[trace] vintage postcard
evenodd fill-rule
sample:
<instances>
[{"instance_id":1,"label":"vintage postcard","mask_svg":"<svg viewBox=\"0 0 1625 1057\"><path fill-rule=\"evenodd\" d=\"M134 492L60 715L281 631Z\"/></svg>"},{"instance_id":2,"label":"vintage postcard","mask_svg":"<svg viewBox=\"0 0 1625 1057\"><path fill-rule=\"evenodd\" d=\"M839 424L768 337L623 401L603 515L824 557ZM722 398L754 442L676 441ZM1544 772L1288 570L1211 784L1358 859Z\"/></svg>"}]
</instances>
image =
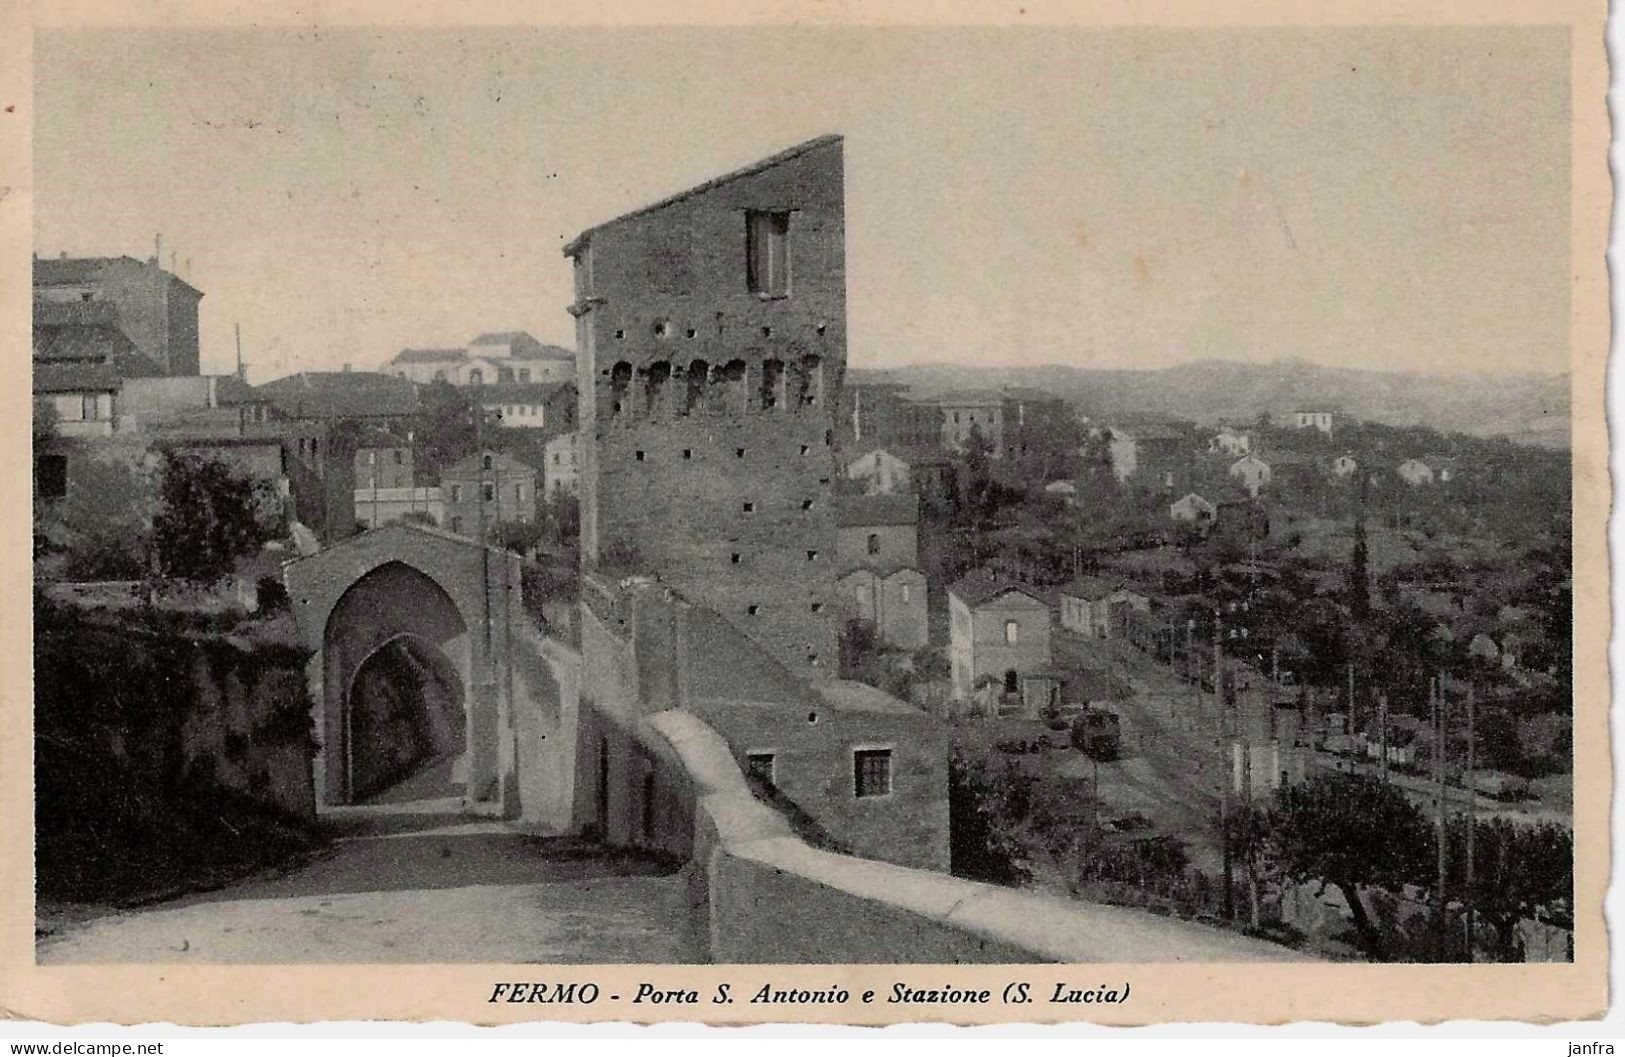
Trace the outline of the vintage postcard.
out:
<instances>
[{"instance_id":1,"label":"vintage postcard","mask_svg":"<svg viewBox=\"0 0 1625 1057\"><path fill-rule=\"evenodd\" d=\"M269 1020L1003 1022L1571 1020L1606 1010L1610 776L1606 430L1608 143L1603 3L971 5L632 6L610 18L584 6L212 5L41 4L6 11L0 188L6 335L33 358L6 386L4 461L9 551L4 570L0 1008L33 1020L235 1024Z\"/></svg>"}]
</instances>

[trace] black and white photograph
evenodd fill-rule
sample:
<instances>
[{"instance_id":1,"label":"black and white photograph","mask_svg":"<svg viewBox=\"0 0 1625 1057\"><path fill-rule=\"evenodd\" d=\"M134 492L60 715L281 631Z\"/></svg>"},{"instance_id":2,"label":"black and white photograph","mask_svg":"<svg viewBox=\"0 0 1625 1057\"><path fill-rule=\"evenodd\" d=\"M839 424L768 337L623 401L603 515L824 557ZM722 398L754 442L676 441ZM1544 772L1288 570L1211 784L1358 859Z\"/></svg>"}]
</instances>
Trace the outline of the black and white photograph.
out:
<instances>
[{"instance_id":1,"label":"black and white photograph","mask_svg":"<svg viewBox=\"0 0 1625 1057\"><path fill-rule=\"evenodd\" d=\"M1601 396L1577 404L1579 281L1581 187L1603 172L1576 174L1575 33L1569 25L858 25L168 25L39 27L32 40L31 322L33 963L38 967L508 966L473 1001L568 1004L561 980L615 999L577 1017L716 1019L712 984L667 984L682 967L896 967L868 1020L954 1010L959 966L1225 966L1277 982L1311 973L1589 966L1575 994L1602 995L1601 880L1608 852ZM857 1003L840 975L736 976L726 1019L798 1020L805 1005ZM1000 1019L1085 1019L1130 997L1139 976L1075 970ZM1582 503L1593 620L1576 644L1576 541ZM583 976L592 967L660 967L667 975Z\"/></svg>"}]
</instances>

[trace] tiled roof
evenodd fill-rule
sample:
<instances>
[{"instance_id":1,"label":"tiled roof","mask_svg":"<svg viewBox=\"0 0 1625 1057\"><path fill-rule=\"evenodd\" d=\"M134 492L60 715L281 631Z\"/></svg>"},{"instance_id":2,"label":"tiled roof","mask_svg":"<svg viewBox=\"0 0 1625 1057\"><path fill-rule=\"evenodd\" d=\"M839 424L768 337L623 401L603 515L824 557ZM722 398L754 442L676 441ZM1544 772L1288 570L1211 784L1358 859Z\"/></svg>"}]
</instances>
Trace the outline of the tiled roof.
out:
<instances>
[{"instance_id":1,"label":"tiled roof","mask_svg":"<svg viewBox=\"0 0 1625 1057\"><path fill-rule=\"evenodd\" d=\"M431 363L454 362L466 359L468 355L467 350L462 348L408 348L400 351L388 362L393 363Z\"/></svg>"},{"instance_id":2,"label":"tiled roof","mask_svg":"<svg viewBox=\"0 0 1625 1057\"><path fill-rule=\"evenodd\" d=\"M842 527L896 525L916 525L919 518L919 505L917 496L905 493L852 496L843 495L836 498L836 511L837 525Z\"/></svg>"},{"instance_id":3,"label":"tiled roof","mask_svg":"<svg viewBox=\"0 0 1625 1057\"><path fill-rule=\"evenodd\" d=\"M1079 577L1059 588L1057 594L1092 600L1104 598L1116 591L1119 586L1117 581L1096 577Z\"/></svg>"},{"instance_id":4,"label":"tiled roof","mask_svg":"<svg viewBox=\"0 0 1625 1057\"><path fill-rule=\"evenodd\" d=\"M635 218L709 191L732 181L761 172L812 151L833 146L839 147L843 140L839 135L825 135L802 143L744 167L711 179L645 206L604 221L587 229L565 246L563 251L566 256L575 256L597 230Z\"/></svg>"},{"instance_id":5,"label":"tiled roof","mask_svg":"<svg viewBox=\"0 0 1625 1057\"><path fill-rule=\"evenodd\" d=\"M220 375L216 383L216 401L223 405L252 404L265 402L265 398L252 386L236 375Z\"/></svg>"},{"instance_id":6,"label":"tiled roof","mask_svg":"<svg viewBox=\"0 0 1625 1057\"><path fill-rule=\"evenodd\" d=\"M120 377L112 365L101 363L78 362L36 362L34 366L33 383L33 393L82 392L86 391L111 392L119 389Z\"/></svg>"},{"instance_id":7,"label":"tiled roof","mask_svg":"<svg viewBox=\"0 0 1625 1057\"><path fill-rule=\"evenodd\" d=\"M872 575L882 580L888 580L902 572L912 572L923 578L924 575L914 563L894 557L877 563L864 562L843 568L838 574L838 580L844 580L855 575L862 574Z\"/></svg>"},{"instance_id":8,"label":"tiled roof","mask_svg":"<svg viewBox=\"0 0 1625 1057\"><path fill-rule=\"evenodd\" d=\"M94 282L105 268L121 266L156 267L152 260L144 262L127 255L113 257L98 257L80 258L70 257L48 258L35 258L33 262L33 284L38 285L50 285ZM201 295L200 291L169 271L160 269L161 273L171 281Z\"/></svg>"},{"instance_id":9,"label":"tiled roof","mask_svg":"<svg viewBox=\"0 0 1625 1057\"><path fill-rule=\"evenodd\" d=\"M156 363L138 351L130 339L115 327L99 325L93 326L68 325L36 328L33 335L34 355L37 361L52 362L102 363L109 365L120 377L148 377L159 376L165 373Z\"/></svg>"},{"instance_id":10,"label":"tiled roof","mask_svg":"<svg viewBox=\"0 0 1625 1057\"><path fill-rule=\"evenodd\" d=\"M510 346L510 358L517 360L529 360L562 361L573 362L576 354L571 350L556 345L539 343L533 346Z\"/></svg>"},{"instance_id":11,"label":"tiled roof","mask_svg":"<svg viewBox=\"0 0 1625 1057\"><path fill-rule=\"evenodd\" d=\"M116 325L118 318L118 305L114 302L101 300L64 302L38 301L33 302L33 323L36 328L51 326L76 325Z\"/></svg>"},{"instance_id":12,"label":"tiled roof","mask_svg":"<svg viewBox=\"0 0 1625 1057\"><path fill-rule=\"evenodd\" d=\"M1044 601L1044 593L1038 589L1012 579L999 578L987 571L978 569L971 572L949 587L950 592L968 605L974 607L1010 592L1018 592L1039 601Z\"/></svg>"},{"instance_id":13,"label":"tiled roof","mask_svg":"<svg viewBox=\"0 0 1625 1057\"><path fill-rule=\"evenodd\" d=\"M414 413L417 406L417 387L408 380L370 372L301 372L257 386L256 391L286 417L298 419L357 418L404 416Z\"/></svg>"}]
</instances>

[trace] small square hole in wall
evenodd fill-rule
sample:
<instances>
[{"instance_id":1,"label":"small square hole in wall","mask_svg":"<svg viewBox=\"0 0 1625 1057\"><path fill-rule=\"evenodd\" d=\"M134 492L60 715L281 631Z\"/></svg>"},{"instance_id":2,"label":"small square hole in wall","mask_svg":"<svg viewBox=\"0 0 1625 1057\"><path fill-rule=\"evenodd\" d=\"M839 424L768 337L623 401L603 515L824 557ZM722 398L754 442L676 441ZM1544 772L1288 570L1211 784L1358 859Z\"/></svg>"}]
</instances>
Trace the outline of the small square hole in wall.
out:
<instances>
[{"instance_id":1,"label":"small square hole in wall","mask_svg":"<svg viewBox=\"0 0 1625 1057\"><path fill-rule=\"evenodd\" d=\"M741 559L741 554L736 552L730 554L730 563L736 565L740 563Z\"/></svg>"},{"instance_id":2,"label":"small square hole in wall","mask_svg":"<svg viewBox=\"0 0 1625 1057\"><path fill-rule=\"evenodd\" d=\"M807 721L811 724L816 724L818 720L818 716L816 712L809 712L807 715Z\"/></svg>"},{"instance_id":3,"label":"small square hole in wall","mask_svg":"<svg viewBox=\"0 0 1625 1057\"><path fill-rule=\"evenodd\" d=\"M816 666L819 662L819 655L815 653L810 653L808 656L808 663Z\"/></svg>"},{"instance_id":4,"label":"small square hole in wall","mask_svg":"<svg viewBox=\"0 0 1625 1057\"><path fill-rule=\"evenodd\" d=\"M801 509L805 511L810 511L813 507L813 500L810 499L802 500Z\"/></svg>"},{"instance_id":5,"label":"small square hole in wall","mask_svg":"<svg viewBox=\"0 0 1625 1057\"><path fill-rule=\"evenodd\" d=\"M653 328L655 336L659 338L666 338L670 332L670 326L669 322L663 320L655 323Z\"/></svg>"},{"instance_id":6,"label":"small square hole in wall","mask_svg":"<svg viewBox=\"0 0 1625 1057\"><path fill-rule=\"evenodd\" d=\"M755 508L755 502L747 501L742 504L743 512L748 513L754 512Z\"/></svg>"},{"instance_id":7,"label":"small square hole in wall","mask_svg":"<svg viewBox=\"0 0 1625 1057\"><path fill-rule=\"evenodd\" d=\"M741 447L736 449L736 457L741 459L745 457L746 452L745 448Z\"/></svg>"},{"instance_id":8,"label":"small square hole in wall","mask_svg":"<svg viewBox=\"0 0 1625 1057\"><path fill-rule=\"evenodd\" d=\"M624 329L617 329L614 333L614 337L618 340L624 339L625 333Z\"/></svg>"},{"instance_id":9,"label":"small square hole in wall","mask_svg":"<svg viewBox=\"0 0 1625 1057\"><path fill-rule=\"evenodd\" d=\"M805 456L810 453L810 446L805 444L800 446L800 455Z\"/></svg>"},{"instance_id":10,"label":"small square hole in wall","mask_svg":"<svg viewBox=\"0 0 1625 1057\"><path fill-rule=\"evenodd\" d=\"M761 329L761 335L764 337L772 337L772 330L771 326L763 326Z\"/></svg>"},{"instance_id":11,"label":"small square hole in wall","mask_svg":"<svg viewBox=\"0 0 1625 1057\"><path fill-rule=\"evenodd\" d=\"M635 457L636 461L641 462L645 461L646 457L646 454L644 450L635 450Z\"/></svg>"},{"instance_id":12,"label":"small square hole in wall","mask_svg":"<svg viewBox=\"0 0 1625 1057\"><path fill-rule=\"evenodd\" d=\"M825 335L827 328L827 324L821 323L816 326L816 333L821 336Z\"/></svg>"},{"instance_id":13,"label":"small square hole in wall","mask_svg":"<svg viewBox=\"0 0 1625 1057\"><path fill-rule=\"evenodd\" d=\"M808 550L806 553L808 561L817 561L819 551L816 550Z\"/></svg>"},{"instance_id":14,"label":"small square hole in wall","mask_svg":"<svg viewBox=\"0 0 1625 1057\"><path fill-rule=\"evenodd\" d=\"M754 616L759 613L760 606L756 604L751 604L746 607L747 615Z\"/></svg>"},{"instance_id":15,"label":"small square hole in wall","mask_svg":"<svg viewBox=\"0 0 1625 1057\"><path fill-rule=\"evenodd\" d=\"M810 605L811 612L817 613L822 612L823 604L819 602L815 602Z\"/></svg>"},{"instance_id":16,"label":"small square hole in wall","mask_svg":"<svg viewBox=\"0 0 1625 1057\"><path fill-rule=\"evenodd\" d=\"M682 458L689 461L692 457L692 449L686 448L682 450Z\"/></svg>"},{"instance_id":17,"label":"small square hole in wall","mask_svg":"<svg viewBox=\"0 0 1625 1057\"><path fill-rule=\"evenodd\" d=\"M693 339L697 336L697 332L695 328L687 328L685 331L685 337L688 339Z\"/></svg>"}]
</instances>

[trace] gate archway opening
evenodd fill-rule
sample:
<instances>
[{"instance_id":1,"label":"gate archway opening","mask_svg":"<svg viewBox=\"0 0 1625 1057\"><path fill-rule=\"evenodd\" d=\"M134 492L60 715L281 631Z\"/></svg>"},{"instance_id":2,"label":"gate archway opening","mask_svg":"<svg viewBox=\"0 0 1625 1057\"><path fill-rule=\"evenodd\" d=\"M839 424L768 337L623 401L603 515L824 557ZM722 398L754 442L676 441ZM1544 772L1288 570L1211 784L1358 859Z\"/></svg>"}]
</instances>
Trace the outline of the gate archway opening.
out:
<instances>
[{"instance_id":1,"label":"gate archway opening","mask_svg":"<svg viewBox=\"0 0 1625 1057\"><path fill-rule=\"evenodd\" d=\"M465 689L456 665L436 645L408 632L384 642L360 662L345 694L345 764L352 803L385 803L463 796L467 785Z\"/></svg>"}]
</instances>

